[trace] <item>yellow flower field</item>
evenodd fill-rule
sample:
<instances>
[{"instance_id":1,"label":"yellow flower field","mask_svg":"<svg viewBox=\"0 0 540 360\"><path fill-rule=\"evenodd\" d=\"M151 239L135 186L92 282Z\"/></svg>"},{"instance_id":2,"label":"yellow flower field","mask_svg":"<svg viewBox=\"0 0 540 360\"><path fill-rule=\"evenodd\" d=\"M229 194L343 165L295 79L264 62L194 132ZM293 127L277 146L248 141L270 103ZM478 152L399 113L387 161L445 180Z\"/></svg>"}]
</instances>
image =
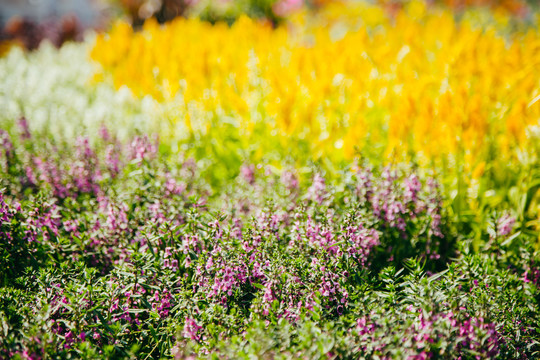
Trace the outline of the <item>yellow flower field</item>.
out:
<instances>
[{"instance_id":1,"label":"yellow flower field","mask_svg":"<svg viewBox=\"0 0 540 360\"><path fill-rule=\"evenodd\" d=\"M473 15L458 21L450 11L426 7L422 2L413 2L393 16L388 16L381 7L362 4L345 6L334 4L315 14L300 13L285 26L274 28L269 24L242 17L230 27L224 24L212 25L196 19L178 19L164 26L148 21L139 33L124 23L117 23L109 33L99 36L91 55L104 68L98 79L111 77L116 87L127 86L138 96L150 96L175 110L163 132L173 137L186 137L186 132L205 133L223 121L234 124L245 137L251 137L255 131L273 135L286 147L290 137L308 140L312 155L341 159L354 157L356 149L390 159L412 158L421 163L438 164L463 160L467 172L480 177L487 161L513 161L517 150L527 150L532 140L527 137L527 127L538 124L540 117L540 35L536 26L514 28L506 14L496 14L479 26Z\"/></svg>"}]
</instances>

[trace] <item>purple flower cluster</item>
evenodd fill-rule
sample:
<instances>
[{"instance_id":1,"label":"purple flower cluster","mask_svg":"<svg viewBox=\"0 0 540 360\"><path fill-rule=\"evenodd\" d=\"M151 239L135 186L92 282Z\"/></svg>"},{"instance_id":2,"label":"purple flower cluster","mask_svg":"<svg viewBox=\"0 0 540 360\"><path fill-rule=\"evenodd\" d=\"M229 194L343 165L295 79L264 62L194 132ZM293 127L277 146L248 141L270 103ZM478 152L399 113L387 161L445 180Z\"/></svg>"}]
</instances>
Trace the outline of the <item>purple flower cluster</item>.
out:
<instances>
[{"instance_id":1,"label":"purple flower cluster","mask_svg":"<svg viewBox=\"0 0 540 360\"><path fill-rule=\"evenodd\" d=\"M122 158L129 160L143 157L148 158L155 156L157 149L146 137L137 137L129 146L124 146L108 134L105 127L103 131L107 140L104 144L92 146L88 137L78 137L73 145L73 149L60 148L46 140L41 145L38 141L33 141L27 118L21 118L18 124L20 129L19 134L20 146L15 146L7 132L0 129L0 156L2 160L2 172L13 174L18 173L17 179L24 188L40 189L44 185L50 188L55 198L62 200L69 197L76 198L83 193L98 197L104 193L102 187L104 180L116 178L124 166ZM43 153L50 154L44 158ZM15 159L21 162L16 164ZM106 147L103 152L102 146Z\"/></svg>"},{"instance_id":2,"label":"purple flower cluster","mask_svg":"<svg viewBox=\"0 0 540 360\"><path fill-rule=\"evenodd\" d=\"M62 223L60 218L59 209L54 203L48 203L34 204L32 208L23 210L21 204L15 200L9 205L6 203L4 194L0 191L0 220L2 223L0 226L0 235L7 244L13 244L15 235L25 242L30 243L35 242L48 241L53 237L57 238L62 228Z\"/></svg>"},{"instance_id":3,"label":"purple flower cluster","mask_svg":"<svg viewBox=\"0 0 540 360\"><path fill-rule=\"evenodd\" d=\"M523 281L527 283L532 283L536 285L536 286L540 288L540 263L536 261L532 260L527 265L527 266L522 276Z\"/></svg>"},{"instance_id":4,"label":"purple flower cluster","mask_svg":"<svg viewBox=\"0 0 540 360\"><path fill-rule=\"evenodd\" d=\"M405 237L407 223L408 219L415 219L425 212L429 215L430 223L429 232L436 237L443 237L440 227L441 219L441 205L436 183L433 179L429 179L426 186L422 185L417 175L413 173L404 178L400 178L395 170L385 167L382 173L380 181L374 181L373 175L369 169L361 169L358 175L359 181L357 192L360 198L364 198L371 204L374 214L380 219L385 221L389 226L400 230Z\"/></svg>"},{"instance_id":5,"label":"purple flower cluster","mask_svg":"<svg viewBox=\"0 0 540 360\"><path fill-rule=\"evenodd\" d=\"M195 320L190 318L186 318L184 327L183 332L183 336L192 340L200 340L200 336L199 332L203 328L197 324Z\"/></svg>"},{"instance_id":6,"label":"purple flower cluster","mask_svg":"<svg viewBox=\"0 0 540 360\"><path fill-rule=\"evenodd\" d=\"M515 217L512 216L508 214L506 214L502 216L497 220L497 234L500 236L505 236L509 235L512 231L515 223L516 221Z\"/></svg>"},{"instance_id":7,"label":"purple flower cluster","mask_svg":"<svg viewBox=\"0 0 540 360\"><path fill-rule=\"evenodd\" d=\"M57 165L53 159L44 160L40 157L36 156L33 160L34 169L27 167L26 173L28 177L27 181L34 186L38 185L36 180L34 174L38 173L38 179L51 187L54 197L59 199L63 199L69 196L68 188L65 182L65 175Z\"/></svg>"},{"instance_id":8,"label":"purple flower cluster","mask_svg":"<svg viewBox=\"0 0 540 360\"><path fill-rule=\"evenodd\" d=\"M40 241L41 238L44 241L49 241L51 237L58 238L63 225L61 219L58 206L53 203L51 204L45 203L28 212L28 217L27 221L28 227L26 234L28 241ZM72 229L72 225L70 229Z\"/></svg>"},{"instance_id":9,"label":"purple flower cluster","mask_svg":"<svg viewBox=\"0 0 540 360\"><path fill-rule=\"evenodd\" d=\"M319 205L322 205L324 201L328 196L325 179L318 173L316 173L313 179L312 185L309 188L307 192L307 198L315 202Z\"/></svg>"},{"instance_id":10,"label":"purple flower cluster","mask_svg":"<svg viewBox=\"0 0 540 360\"><path fill-rule=\"evenodd\" d=\"M117 295L113 298L108 310L111 315L111 323L118 322L140 325L139 314L141 313L138 310L143 307L142 298L148 292L144 287L139 284L135 284L131 289L127 290L124 284L116 287L116 291ZM164 307L160 310L160 297L158 292L156 291L151 299L153 300L152 305L152 309L156 311L165 311L169 308Z\"/></svg>"},{"instance_id":11,"label":"purple flower cluster","mask_svg":"<svg viewBox=\"0 0 540 360\"><path fill-rule=\"evenodd\" d=\"M13 155L14 147L10 137L8 133L4 130L0 129L0 149L2 149L2 151L4 158L4 162L2 165L6 170L9 166L9 162Z\"/></svg>"},{"instance_id":12,"label":"purple flower cluster","mask_svg":"<svg viewBox=\"0 0 540 360\"><path fill-rule=\"evenodd\" d=\"M424 179L410 170L383 168L380 172L366 167L346 172L339 181L315 171L309 174L289 168L280 170L270 166L245 164L239 169L239 176L221 192L215 193L200 177L198 164L189 158L173 164L159 157L157 142L141 135L123 145L103 127L100 132L101 140L94 142L84 137L77 138L69 151L45 142L44 147L55 150L49 158L38 157L40 144L23 144L31 136L26 123L22 142L10 148L10 156L17 153L13 175L5 169L7 190L0 193L0 236L22 240L32 246L24 255L41 252L35 269L50 261L47 254L54 254L68 269L55 281L45 304L52 308L50 331L62 342L59 351L77 351L82 342L120 347L124 338L134 339L168 326L177 330L173 342L203 345L209 340L210 322L221 332L215 338L225 338L251 321L299 323L307 318L343 319L356 317L361 284L377 286L375 278L381 268L402 263L405 258L422 257L433 269L440 253L439 245L445 242L445 220L439 191L436 181ZM483 332L490 335L491 325L481 319L452 318L436 313L420 316L411 323L407 339L418 356L427 355L438 333L435 324L446 322L457 335L461 326L466 333L458 335L462 348L485 349L472 334ZM373 317L359 321L359 343L374 339L383 325ZM22 274L29 264L18 265Z\"/></svg>"},{"instance_id":13,"label":"purple flower cluster","mask_svg":"<svg viewBox=\"0 0 540 360\"><path fill-rule=\"evenodd\" d=\"M359 340L362 352L376 354L385 358L392 358L383 354L388 354L387 349L395 339L391 333L403 331L405 337L401 339L404 358L412 360L421 360L437 358L438 352L433 350L443 341L453 344L449 349L455 350L457 359L468 358L471 353L475 354L475 359L495 358L500 351L501 335L497 332L495 324L487 322L481 317L470 316L459 310L457 314L451 311L437 313L431 312L427 313L420 309L415 309L410 305L407 309L412 317L411 321L406 323L405 328L385 329L386 325L373 320L369 316L358 319L354 331ZM381 341L381 334L387 342Z\"/></svg>"},{"instance_id":14,"label":"purple flower cluster","mask_svg":"<svg viewBox=\"0 0 540 360\"><path fill-rule=\"evenodd\" d=\"M379 244L379 236L377 230L365 228L362 224L346 227L340 226L332 227L316 221L310 216L304 216L300 211L291 215L263 211L254 219L255 233L250 226L246 232L239 219L233 219L232 225L228 231L218 222L213 223L215 247L208 250L196 241L192 241L191 250L200 254L200 261L195 271L196 291L211 300L226 306L237 297L243 297L242 291L250 291L254 288L259 289L257 298L252 305L254 310L265 316L269 315L272 308L276 306L277 316L296 320L304 310L313 310L320 302L329 312L342 313L347 306L349 295L345 285L350 272L367 268L372 249ZM291 259L276 259L273 255L274 251L284 251L291 254L308 254L302 262ZM291 228L293 232L288 232L290 218L295 218ZM290 238L288 242L280 243L279 238ZM331 223L339 223L336 215L334 221L329 218ZM345 262L349 264L349 270L344 270ZM227 257L223 254L234 254L237 256ZM279 250L276 246L283 246L283 250Z\"/></svg>"},{"instance_id":15,"label":"purple flower cluster","mask_svg":"<svg viewBox=\"0 0 540 360\"><path fill-rule=\"evenodd\" d=\"M88 138L79 137L76 142L76 160L69 169L68 173L73 180L73 184L78 192L92 194L96 196L100 194L100 187L99 183L102 177L98 164L98 159L95 153L91 148L89 144Z\"/></svg>"},{"instance_id":16,"label":"purple flower cluster","mask_svg":"<svg viewBox=\"0 0 540 360\"><path fill-rule=\"evenodd\" d=\"M149 160L155 157L157 152L157 138L153 142L146 136L138 136L134 138L130 144L129 149L130 159L135 161L140 162L144 160Z\"/></svg>"},{"instance_id":17,"label":"purple flower cluster","mask_svg":"<svg viewBox=\"0 0 540 360\"><path fill-rule=\"evenodd\" d=\"M10 243L13 241L13 236L11 227L9 225L17 212L21 211L20 204L15 204L15 209L12 210L11 208L5 201L3 193L0 190L0 236L5 242Z\"/></svg>"},{"instance_id":18,"label":"purple flower cluster","mask_svg":"<svg viewBox=\"0 0 540 360\"><path fill-rule=\"evenodd\" d=\"M406 176L400 176L398 171L386 166L378 178L374 175L372 170L367 167L360 168L356 167L356 174L357 184L355 193L360 202L368 205L373 214L379 221L381 230L386 233L391 229L395 229L403 240L410 241L420 233L424 233L422 241L414 240L421 255L431 260L439 260L441 255L439 249L444 236L442 227L443 223L443 210L442 198L438 184L434 179L430 178L423 184L417 174L413 173ZM395 244L390 244L389 248L394 248Z\"/></svg>"}]
</instances>

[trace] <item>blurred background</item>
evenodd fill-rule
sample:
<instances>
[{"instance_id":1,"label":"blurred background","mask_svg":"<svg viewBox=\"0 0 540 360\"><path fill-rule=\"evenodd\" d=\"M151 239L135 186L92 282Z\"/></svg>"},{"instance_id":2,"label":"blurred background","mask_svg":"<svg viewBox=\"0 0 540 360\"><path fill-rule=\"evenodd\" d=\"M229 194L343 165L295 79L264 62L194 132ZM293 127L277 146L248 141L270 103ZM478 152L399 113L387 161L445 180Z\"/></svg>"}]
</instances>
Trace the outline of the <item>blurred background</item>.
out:
<instances>
[{"instance_id":1,"label":"blurred background","mask_svg":"<svg viewBox=\"0 0 540 360\"><path fill-rule=\"evenodd\" d=\"M83 32L90 28L96 30L107 29L113 20L120 18L129 22L135 28L139 28L147 18L154 18L161 24L179 16L196 17L212 22L223 21L230 23L243 14L270 22L275 25L283 21L292 13L303 10L314 11L327 3L339 1L340 0L0 0L0 40L4 45L16 43L29 49L35 49L43 39L47 39L57 46L69 40L81 40ZM532 0L425 0L431 6L448 6L457 14L470 7L485 7L509 13L518 17L526 18L537 2ZM368 1L382 6L390 13L395 12L406 4L409 0L374 0Z\"/></svg>"}]
</instances>

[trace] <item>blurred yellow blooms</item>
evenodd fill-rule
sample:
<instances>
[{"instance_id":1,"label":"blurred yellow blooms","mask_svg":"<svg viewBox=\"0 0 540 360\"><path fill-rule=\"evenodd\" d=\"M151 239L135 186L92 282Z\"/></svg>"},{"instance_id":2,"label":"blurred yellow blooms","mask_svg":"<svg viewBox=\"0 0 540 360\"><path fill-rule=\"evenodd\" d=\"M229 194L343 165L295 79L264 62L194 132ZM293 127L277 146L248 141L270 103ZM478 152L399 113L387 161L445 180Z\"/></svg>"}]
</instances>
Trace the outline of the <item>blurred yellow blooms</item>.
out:
<instances>
[{"instance_id":1,"label":"blurred yellow blooms","mask_svg":"<svg viewBox=\"0 0 540 360\"><path fill-rule=\"evenodd\" d=\"M388 17L380 6L361 3L344 4L332 3L315 14L298 13L284 26L273 28L270 24L243 17L230 26L180 18L164 26L148 20L140 32L135 32L126 23L117 23L109 33L98 36L91 57L102 65L104 79L111 78L116 87L127 86L138 97L150 96L160 102L172 104L176 114L168 131L207 131L216 119L232 123L247 136L263 126L269 134L278 135L284 146L290 137L309 140L313 156L327 156L334 159L352 158L356 151L380 151L380 156L401 159L413 157L417 162L430 164L463 161L463 170L478 178L483 174L487 161L512 161L517 149L526 150L531 140L526 135L527 126L539 124L540 115L540 80L540 36L536 27L514 31L505 16L497 13L492 22L478 25L470 15L457 22L450 11L428 7L422 2L412 2Z\"/></svg>"}]
</instances>

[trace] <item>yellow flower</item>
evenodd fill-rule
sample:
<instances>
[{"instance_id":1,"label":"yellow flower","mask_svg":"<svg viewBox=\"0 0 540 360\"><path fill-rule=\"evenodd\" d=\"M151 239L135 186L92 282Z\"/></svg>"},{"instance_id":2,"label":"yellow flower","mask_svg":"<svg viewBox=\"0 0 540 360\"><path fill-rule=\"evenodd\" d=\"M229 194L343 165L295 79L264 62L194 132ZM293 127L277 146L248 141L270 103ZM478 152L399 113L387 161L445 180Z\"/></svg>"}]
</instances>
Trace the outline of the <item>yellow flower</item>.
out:
<instances>
[{"instance_id":1,"label":"yellow flower","mask_svg":"<svg viewBox=\"0 0 540 360\"><path fill-rule=\"evenodd\" d=\"M98 36L91 57L102 65L104 81L111 77L116 87L127 86L139 97L150 96L161 102L170 104L176 115L165 117L171 121L182 122L182 126L164 126L171 139L186 136L185 130L205 133L212 128L234 125L247 142L277 137L286 145L290 137L307 141L313 154L337 160L354 157L357 149L375 155L403 159L413 156L422 163L435 164L463 158L467 163L464 169L477 175L481 174L485 162L496 153L499 161L513 161L516 150L526 148L531 140L525 136L527 127L536 124L540 118L540 101L531 101L540 94L540 37L536 29L513 30L507 18L498 13L480 27L474 19L475 13L466 14L463 21L457 22L450 11L427 7L421 2L412 2L389 18L382 7L360 3L341 4L332 2L315 14L304 12L295 15L287 25L273 29L270 24L242 17L230 27L220 23L213 25L194 19L179 19L162 26L152 21L146 22L141 32L133 32L126 23L117 23L108 34Z\"/></svg>"}]
</instances>

